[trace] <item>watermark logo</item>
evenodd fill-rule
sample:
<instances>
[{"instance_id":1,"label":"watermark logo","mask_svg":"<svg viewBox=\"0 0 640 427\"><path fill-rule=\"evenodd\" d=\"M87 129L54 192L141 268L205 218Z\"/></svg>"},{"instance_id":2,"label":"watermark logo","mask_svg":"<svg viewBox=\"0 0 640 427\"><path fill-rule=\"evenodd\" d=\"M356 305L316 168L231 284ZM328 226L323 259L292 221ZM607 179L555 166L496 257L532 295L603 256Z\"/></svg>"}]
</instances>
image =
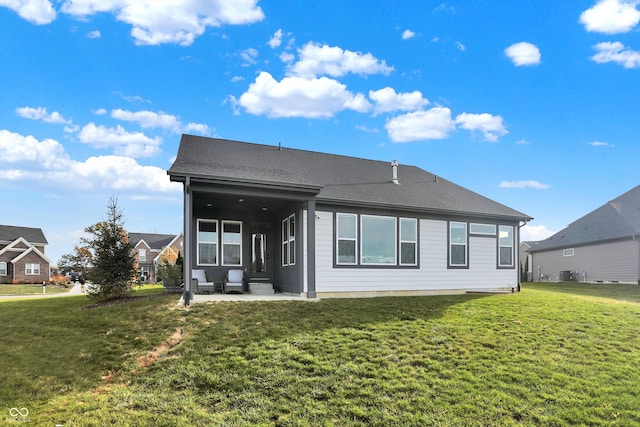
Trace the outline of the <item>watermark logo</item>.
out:
<instances>
[{"instance_id":1,"label":"watermark logo","mask_svg":"<svg viewBox=\"0 0 640 427\"><path fill-rule=\"evenodd\" d=\"M9 415L16 420L28 421L29 410L26 408L18 408L14 407L9 410Z\"/></svg>"}]
</instances>

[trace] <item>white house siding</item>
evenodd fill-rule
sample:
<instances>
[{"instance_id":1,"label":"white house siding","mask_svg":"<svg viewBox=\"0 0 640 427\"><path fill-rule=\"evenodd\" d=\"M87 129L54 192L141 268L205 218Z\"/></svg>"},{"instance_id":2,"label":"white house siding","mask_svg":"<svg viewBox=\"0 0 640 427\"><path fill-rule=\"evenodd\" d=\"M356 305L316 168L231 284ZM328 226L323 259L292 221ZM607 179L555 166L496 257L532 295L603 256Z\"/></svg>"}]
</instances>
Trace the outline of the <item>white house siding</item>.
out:
<instances>
[{"instance_id":1,"label":"white house siding","mask_svg":"<svg viewBox=\"0 0 640 427\"><path fill-rule=\"evenodd\" d=\"M447 269L447 222L439 220L427 220L423 219L419 221L419 237L420 241L419 256L420 268L334 268L333 263L334 239L333 212L317 212L316 231L316 289L318 293L359 292L386 292L455 291L512 288L517 287L518 277L518 269L497 269L497 243L495 237L469 237L469 258L470 264L468 269ZM517 251L514 255L517 260Z\"/></svg>"},{"instance_id":2,"label":"white house siding","mask_svg":"<svg viewBox=\"0 0 640 427\"><path fill-rule=\"evenodd\" d=\"M563 249L533 253L533 277L534 281L539 281L539 266L543 274L548 275L550 280L558 280L560 271L570 270L578 272L577 280L582 281L586 272L586 282L593 282L601 281L605 282L638 283L640 263L640 241L630 239L625 241L611 242L573 248L574 256L563 256Z\"/></svg>"}]
</instances>

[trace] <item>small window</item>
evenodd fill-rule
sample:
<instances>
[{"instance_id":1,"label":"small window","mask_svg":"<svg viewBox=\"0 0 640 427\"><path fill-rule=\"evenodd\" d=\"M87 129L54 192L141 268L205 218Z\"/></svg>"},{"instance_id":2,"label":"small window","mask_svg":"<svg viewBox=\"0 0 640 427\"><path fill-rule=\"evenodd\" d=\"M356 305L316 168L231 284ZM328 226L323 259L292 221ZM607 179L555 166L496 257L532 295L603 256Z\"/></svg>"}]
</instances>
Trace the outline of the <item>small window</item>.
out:
<instances>
[{"instance_id":1,"label":"small window","mask_svg":"<svg viewBox=\"0 0 640 427\"><path fill-rule=\"evenodd\" d=\"M400 221L400 265L417 265L417 219L401 218Z\"/></svg>"},{"instance_id":2,"label":"small window","mask_svg":"<svg viewBox=\"0 0 640 427\"><path fill-rule=\"evenodd\" d=\"M396 265L396 218L390 217L361 215L361 264L366 265Z\"/></svg>"},{"instance_id":3,"label":"small window","mask_svg":"<svg viewBox=\"0 0 640 427\"><path fill-rule=\"evenodd\" d=\"M216 220L204 220L198 219L197 224L198 229L197 236L198 245L197 248L197 255L198 265L218 265L218 224Z\"/></svg>"},{"instance_id":4,"label":"small window","mask_svg":"<svg viewBox=\"0 0 640 427\"><path fill-rule=\"evenodd\" d=\"M238 266L242 265L242 223L237 221L222 221L222 264L225 266Z\"/></svg>"},{"instance_id":5,"label":"small window","mask_svg":"<svg viewBox=\"0 0 640 427\"><path fill-rule=\"evenodd\" d=\"M144 249L139 249L139 262L146 262L146 250Z\"/></svg>"},{"instance_id":6,"label":"small window","mask_svg":"<svg viewBox=\"0 0 640 427\"><path fill-rule=\"evenodd\" d=\"M492 224L470 223L470 234L480 235L495 236L496 234L496 225Z\"/></svg>"},{"instance_id":7,"label":"small window","mask_svg":"<svg viewBox=\"0 0 640 427\"><path fill-rule=\"evenodd\" d=\"M338 213L336 215L337 251L337 264L344 265L355 265L357 258L356 250L357 246L357 216L354 214L346 214Z\"/></svg>"},{"instance_id":8,"label":"small window","mask_svg":"<svg viewBox=\"0 0 640 427\"><path fill-rule=\"evenodd\" d=\"M40 273L40 264L34 263L26 263L25 266L25 274L28 275L39 275Z\"/></svg>"},{"instance_id":9,"label":"small window","mask_svg":"<svg viewBox=\"0 0 640 427\"><path fill-rule=\"evenodd\" d=\"M504 226L500 225L499 228L499 267L514 267L513 255L514 249L514 236L513 227L509 226Z\"/></svg>"},{"instance_id":10,"label":"small window","mask_svg":"<svg viewBox=\"0 0 640 427\"><path fill-rule=\"evenodd\" d=\"M5 276L8 274L7 267L7 262L0 262L0 276Z\"/></svg>"},{"instance_id":11,"label":"small window","mask_svg":"<svg viewBox=\"0 0 640 427\"><path fill-rule=\"evenodd\" d=\"M290 266L295 265L295 254L296 250L295 239L296 232L295 231L295 214L293 214L282 221L282 266Z\"/></svg>"},{"instance_id":12,"label":"small window","mask_svg":"<svg viewBox=\"0 0 640 427\"><path fill-rule=\"evenodd\" d=\"M574 248L570 248L568 249L564 249L563 252L563 256L565 257L569 257L574 256Z\"/></svg>"},{"instance_id":13,"label":"small window","mask_svg":"<svg viewBox=\"0 0 640 427\"><path fill-rule=\"evenodd\" d=\"M450 222L449 227L449 265L453 267L463 267L467 266L467 223L457 222Z\"/></svg>"}]
</instances>

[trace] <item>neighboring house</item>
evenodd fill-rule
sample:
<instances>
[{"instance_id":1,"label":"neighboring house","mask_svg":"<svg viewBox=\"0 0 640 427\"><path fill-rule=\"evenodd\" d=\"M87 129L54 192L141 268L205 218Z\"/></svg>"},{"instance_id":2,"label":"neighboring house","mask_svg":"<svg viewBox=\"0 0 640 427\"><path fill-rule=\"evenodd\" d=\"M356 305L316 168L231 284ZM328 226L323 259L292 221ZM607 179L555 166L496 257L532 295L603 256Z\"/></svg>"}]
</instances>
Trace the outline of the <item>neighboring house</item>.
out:
<instances>
[{"instance_id":1,"label":"neighboring house","mask_svg":"<svg viewBox=\"0 0 640 427\"><path fill-rule=\"evenodd\" d=\"M532 272L534 281L545 280L600 282L615 282L640 284L640 186L637 186L572 223L564 229L530 248Z\"/></svg>"},{"instance_id":2,"label":"neighboring house","mask_svg":"<svg viewBox=\"0 0 640 427\"><path fill-rule=\"evenodd\" d=\"M134 256L139 267L139 275L141 281L147 283L156 283L157 279L156 275L158 262L162 254L168 251L179 252L183 252L183 237L182 233L177 235L173 234L133 233L128 233L129 239L134 249Z\"/></svg>"},{"instance_id":3,"label":"neighboring house","mask_svg":"<svg viewBox=\"0 0 640 427\"><path fill-rule=\"evenodd\" d=\"M524 281L529 282L533 280L532 257L530 253L529 254L530 249L539 243L538 241L522 241L520 244L519 256L521 268L521 271L524 273L521 278Z\"/></svg>"},{"instance_id":4,"label":"neighboring house","mask_svg":"<svg viewBox=\"0 0 640 427\"><path fill-rule=\"evenodd\" d=\"M193 136L183 135L176 160L168 172L172 181L184 183L185 280L187 304L193 269L205 269L209 281L222 281L229 269L244 269L246 282L270 282L276 291L317 297L432 294L492 290L513 290L519 287L518 251L519 229L531 217L413 166L272 146Z\"/></svg>"},{"instance_id":5,"label":"neighboring house","mask_svg":"<svg viewBox=\"0 0 640 427\"><path fill-rule=\"evenodd\" d=\"M41 229L16 226L0 225L0 283L41 283L50 280L50 270L51 260L44 255L45 247L48 243Z\"/></svg>"}]
</instances>

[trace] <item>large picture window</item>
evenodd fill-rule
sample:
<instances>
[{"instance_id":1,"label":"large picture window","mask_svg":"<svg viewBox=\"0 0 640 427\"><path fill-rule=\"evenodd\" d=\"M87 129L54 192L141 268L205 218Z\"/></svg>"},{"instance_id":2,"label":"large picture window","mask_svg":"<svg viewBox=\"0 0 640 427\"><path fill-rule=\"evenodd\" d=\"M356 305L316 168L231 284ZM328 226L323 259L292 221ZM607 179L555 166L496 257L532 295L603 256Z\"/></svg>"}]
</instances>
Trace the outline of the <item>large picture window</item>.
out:
<instances>
[{"instance_id":1,"label":"large picture window","mask_svg":"<svg viewBox=\"0 0 640 427\"><path fill-rule=\"evenodd\" d=\"M223 266L238 266L242 265L242 223L238 221L222 221L222 262Z\"/></svg>"},{"instance_id":2,"label":"large picture window","mask_svg":"<svg viewBox=\"0 0 640 427\"><path fill-rule=\"evenodd\" d=\"M295 229L295 214L293 214L282 221L282 266L288 266L295 265L295 250L296 252L295 238L296 234Z\"/></svg>"},{"instance_id":3,"label":"large picture window","mask_svg":"<svg viewBox=\"0 0 640 427\"><path fill-rule=\"evenodd\" d=\"M467 223L457 222L449 222L449 265L452 267L465 267L468 265L467 258L468 251L467 238Z\"/></svg>"},{"instance_id":4,"label":"large picture window","mask_svg":"<svg viewBox=\"0 0 640 427\"><path fill-rule=\"evenodd\" d=\"M361 265L381 265L396 264L396 218L389 217L361 215Z\"/></svg>"},{"instance_id":5,"label":"large picture window","mask_svg":"<svg viewBox=\"0 0 640 427\"><path fill-rule=\"evenodd\" d=\"M197 222L197 255L198 265L209 265L213 266L218 264L218 222L215 220L209 220L199 219Z\"/></svg>"},{"instance_id":6,"label":"large picture window","mask_svg":"<svg viewBox=\"0 0 640 427\"><path fill-rule=\"evenodd\" d=\"M25 266L25 274L28 275L39 275L40 273L40 264L36 263L26 263Z\"/></svg>"},{"instance_id":7,"label":"large picture window","mask_svg":"<svg viewBox=\"0 0 640 427\"><path fill-rule=\"evenodd\" d=\"M335 262L337 266L393 266L414 267L418 265L418 220L414 218L402 218L386 216L344 213L335 213Z\"/></svg>"},{"instance_id":8,"label":"large picture window","mask_svg":"<svg viewBox=\"0 0 640 427\"><path fill-rule=\"evenodd\" d=\"M417 220L408 218L400 218L400 265L417 265L417 249L418 245L417 236Z\"/></svg>"},{"instance_id":9,"label":"large picture window","mask_svg":"<svg viewBox=\"0 0 640 427\"><path fill-rule=\"evenodd\" d=\"M514 231L512 226L504 226L500 225L499 228L499 267L514 267Z\"/></svg>"},{"instance_id":10,"label":"large picture window","mask_svg":"<svg viewBox=\"0 0 640 427\"><path fill-rule=\"evenodd\" d=\"M337 249L337 264L344 265L355 265L357 260L356 248L357 246L357 215L353 214L346 214L338 213L336 216L336 231L337 237L336 241Z\"/></svg>"}]
</instances>

